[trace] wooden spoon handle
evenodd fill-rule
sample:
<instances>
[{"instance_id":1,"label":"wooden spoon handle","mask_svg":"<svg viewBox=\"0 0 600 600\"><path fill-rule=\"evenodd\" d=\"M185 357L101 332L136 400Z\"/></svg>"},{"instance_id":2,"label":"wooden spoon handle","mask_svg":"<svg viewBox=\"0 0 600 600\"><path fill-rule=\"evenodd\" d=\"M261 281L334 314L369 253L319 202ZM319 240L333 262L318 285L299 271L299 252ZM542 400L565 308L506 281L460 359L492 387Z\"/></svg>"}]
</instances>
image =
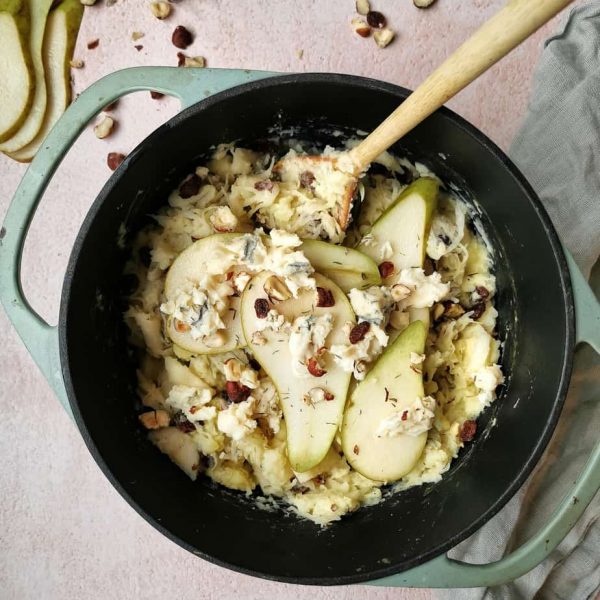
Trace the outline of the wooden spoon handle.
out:
<instances>
[{"instance_id":1,"label":"wooden spoon handle","mask_svg":"<svg viewBox=\"0 0 600 600\"><path fill-rule=\"evenodd\" d=\"M362 172L374 159L494 64L571 2L573 0L511 0L505 7L483 25L443 63L382 123L373 132L351 151L351 155Z\"/></svg>"}]
</instances>

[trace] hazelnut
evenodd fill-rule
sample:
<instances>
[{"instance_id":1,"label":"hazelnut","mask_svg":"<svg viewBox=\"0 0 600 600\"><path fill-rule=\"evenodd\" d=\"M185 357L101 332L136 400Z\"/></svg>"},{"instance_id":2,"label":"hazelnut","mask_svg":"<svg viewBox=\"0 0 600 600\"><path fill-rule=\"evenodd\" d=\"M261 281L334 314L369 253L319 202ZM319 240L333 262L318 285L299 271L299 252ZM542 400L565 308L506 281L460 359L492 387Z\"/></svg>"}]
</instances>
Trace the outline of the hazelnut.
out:
<instances>
[{"instance_id":1,"label":"hazelnut","mask_svg":"<svg viewBox=\"0 0 600 600\"><path fill-rule=\"evenodd\" d=\"M388 28L383 28L375 31L374 36L375 41L378 47L384 48L390 44L393 40L395 36L395 32Z\"/></svg>"},{"instance_id":2,"label":"hazelnut","mask_svg":"<svg viewBox=\"0 0 600 600\"><path fill-rule=\"evenodd\" d=\"M91 50L97 48L99 44L99 40L97 37L96 39L92 40L87 43L87 48Z\"/></svg>"},{"instance_id":3,"label":"hazelnut","mask_svg":"<svg viewBox=\"0 0 600 600\"><path fill-rule=\"evenodd\" d=\"M394 301L399 302L407 298L413 291L410 287L403 284L396 284L391 287L391 294Z\"/></svg>"},{"instance_id":4,"label":"hazelnut","mask_svg":"<svg viewBox=\"0 0 600 600\"><path fill-rule=\"evenodd\" d=\"M167 427L170 422L170 416L166 411L162 410L153 410L141 414L138 418L142 425L147 429L157 429L163 427Z\"/></svg>"},{"instance_id":5,"label":"hazelnut","mask_svg":"<svg viewBox=\"0 0 600 600\"><path fill-rule=\"evenodd\" d=\"M413 3L415 7L422 9L428 8L430 6L436 1L434 0L413 0Z\"/></svg>"},{"instance_id":6,"label":"hazelnut","mask_svg":"<svg viewBox=\"0 0 600 600\"><path fill-rule=\"evenodd\" d=\"M190 31L183 26L179 25L174 29L172 36L172 42L174 46L181 49L185 49L193 43L193 36Z\"/></svg>"},{"instance_id":7,"label":"hazelnut","mask_svg":"<svg viewBox=\"0 0 600 600\"><path fill-rule=\"evenodd\" d=\"M156 100L160 99L164 97L164 94L156 91L151 90L150 92L151 98Z\"/></svg>"},{"instance_id":8,"label":"hazelnut","mask_svg":"<svg viewBox=\"0 0 600 600\"><path fill-rule=\"evenodd\" d=\"M139 39L143 38L145 34L142 32L134 31L133 33L132 31L131 39L134 41L138 41Z\"/></svg>"},{"instance_id":9,"label":"hazelnut","mask_svg":"<svg viewBox=\"0 0 600 600\"><path fill-rule=\"evenodd\" d=\"M202 68L206 67L206 59L201 56L189 57L185 56L183 66L185 67L189 67Z\"/></svg>"},{"instance_id":10,"label":"hazelnut","mask_svg":"<svg viewBox=\"0 0 600 600\"><path fill-rule=\"evenodd\" d=\"M256 331L252 334L251 339L251 343L254 345L258 346L262 346L266 344L267 340L263 334L259 331Z\"/></svg>"},{"instance_id":11,"label":"hazelnut","mask_svg":"<svg viewBox=\"0 0 600 600\"><path fill-rule=\"evenodd\" d=\"M119 167L124 160L125 160L126 156L122 153L110 152L107 156L107 164L110 169L114 171Z\"/></svg>"},{"instance_id":12,"label":"hazelnut","mask_svg":"<svg viewBox=\"0 0 600 600\"><path fill-rule=\"evenodd\" d=\"M362 16L366 16L370 11L370 5L369 0L356 0L356 12Z\"/></svg>"},{"instance_id":13,"label":"hazelnut","mask_svg":"<svg viewBox=\"0 0 600 600\"><path fill-rule=\"evenodd\" d=\"M268 297L271 302L284 301L289 299L293 296L286 284L278 277L272 274L265 282L263 288Z\"/></svg>"},{"instance_id":14,"label":"hazelnut","mask_svg":"<svg viewBox=\"0 0 600 600\"><path fill-rule=\"evenodd\" d=\"M363 20L358 18L354 18L351 22L353 28L356 33L365 39L371 35L371 29L369 25Z\"/></svg>"},{"instance_id":15,"label":"hazelnut","mask_svg":"<svg viewBox=\"0 0 600 600\"><path fill-rule=\"evenodd\" d=\"M75 69L80 69L84 67L84 61L80 59L71 59L70 62L70 66Z\"/></svg>"},{"instance_id":16,"label":"hazelnut","mask_svg":"<svg viewBox=\"0 0 600 600\"><path fill-rule=\"evenodd\" d=\"M437 321L443 316L445 309L444 305L442 303L438 303L434 305L433 309L432 314L434 321Z\"/></svg>"},{"instance_id":17,"label":"hazelnut","mask_svg":"<svg viewBox=\"0 0 600 600\"><path fill-rule=\"evenodd\" d=\"M453 303L448 301L443 303L444 307L444 311L443 316L449 319L456 319L460 317L465 313L465 309L458 303Z\"/></svg>"},{"instance_id":18,"label":"hazelnut","mask_svg":"<svg viewBox=\"0 0 600 600\"><path fill-rule=\"evenodd\" d=\"M97 124L94 128L94 133L98 139L103 139L107 137L111 134L115 124L115 122L111 116L105 116L100 123Z\"/></svg>"},{"instance_id":19,"label":"hazelnut","mask_svg":"<svg viewBox=\"0 0 600 600\"><path fill-rule=\"evenodd\" d=\"M235 358L231 358L224 362L224 374L227 381L239 382L241 377L242 371L242 364Z\"/></svg>"},{"instance_id":20,"label":"hazelnut","mask_svg":"<svg viewBox=\"0 0 600 600\"><path fill-rule=\"evenodd\" d=\"M377 29L382 29L386 27L387 21L385 17L381 12L375 11L369 11L366 16L367 22L370 27Z\"/></svg>"},{"instance_id":21,"label":"hazelnut","mask_svg":"<svg viewBox=\"0 0 600 600\"><path fill-rule=\"evenodd\" d=\"M157 1L150 4L150 9L152 13L156 18L161 20L166 19L170 15L171 11L171 5L167 2L161 1Z\"/></svg>"}]
</instances>

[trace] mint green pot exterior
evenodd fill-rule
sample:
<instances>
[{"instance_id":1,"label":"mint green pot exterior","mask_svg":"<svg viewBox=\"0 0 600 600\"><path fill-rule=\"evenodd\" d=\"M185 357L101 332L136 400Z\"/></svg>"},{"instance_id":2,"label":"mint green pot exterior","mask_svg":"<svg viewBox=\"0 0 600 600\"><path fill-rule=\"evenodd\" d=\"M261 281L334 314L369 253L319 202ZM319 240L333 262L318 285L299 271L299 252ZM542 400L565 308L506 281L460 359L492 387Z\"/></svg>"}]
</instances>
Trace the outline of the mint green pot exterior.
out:
<instances>
[{"instance_id":1,"label":"mint green pot exterior","mask_svg":"<svg viewBox=\"0 0 600 600\"><path fill-rule=\"evenodd\" d=\"M76 99L50 133L25 175L8 210L3 226L5 236L0 239L0 299L8 316L40 369L52 387L65 409L72 417L61 373L57 328L49 326L31 307L23 293L20 277L22 254L25 239L37 205L56 169L79 134L102 108L125 94L142 90L154 90L177 97L184 109L213 94L236 86L276 75L268 72L218 69L183 69L164 67L142 67L118 71L96 82ZM443 555L415 568L369 583L376 586L457 588L493 586L513 580L533 569L551 553L575 524L600 487L600 442L571 489L544 527L524 545L498 561L483 565L474 565L453 560ZM600 305L570 255L566 252L575 300L577 343L587 342L600 353Z\"/></svg>"}]
</instances>

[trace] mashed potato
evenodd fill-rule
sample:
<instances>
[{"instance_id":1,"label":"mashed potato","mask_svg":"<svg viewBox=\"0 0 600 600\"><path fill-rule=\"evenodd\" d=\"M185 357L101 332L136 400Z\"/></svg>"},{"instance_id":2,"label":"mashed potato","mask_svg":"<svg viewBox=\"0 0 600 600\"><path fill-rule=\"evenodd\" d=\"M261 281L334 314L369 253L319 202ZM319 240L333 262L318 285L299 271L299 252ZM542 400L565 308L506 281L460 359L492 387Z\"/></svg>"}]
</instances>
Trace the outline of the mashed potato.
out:
<instances>
[{"instance_id":1,"label":"mashed potato","mask_svg":"<svg viewBox=\"0 0 600 600\"><path fill-rule=\"evenodd\" d=\"M272 156L229 145L219 146L208 163L199 167L169 197L167 206L155 216L156 226L145 229L137 236L126 271L137 283L125 315L132 344L139 350L138 392L146 411L139 417L154 444L195 480L200 473L231 489L281 498L303 517L324 525L362 506L381 500L381 483L369 480L348 466L337 436L325 459L309 472L295 473L286 458L286 425L274 385L244 347L220 354L195 355L172 343L165 330L166 316L180 314L182 307L164 302L165 275L176 257L196 240L220 232L252 233L258 225L271 228L272 247L291 242L283 229L305 238L320 238L354 247L406 185L402 182L419 176L419 170L408 162L385 153L381 160L388 172L366 176L360 185L364 203L359 217L345 236L335 219L335 206L307 180L299 187L294 182L277 180ZM408 313L415 308L430 310L431 324L424 357L415 356L415 364L422 368L427 403L426 420L407 425L428 429L426 448L412 471L393 487L397 490L439 480L466 441L473 438L476 417L494 400L496 387L504 380L498 363L501 343L495 338L496 312L493 303L496 287L488 249L469 227L469 216L463 204L443 193L431 227L425 269L406 270L401 279L414 290L408 298L382 286L363 292L352 290L349 296L356 314L373 322L373 340L367 339L356 356L340 347L340 360L360 380L389 342L408 324ZM201 290L183 296L190 326L199 323L198 300ZM230 282L228 295L248 282ZM269 325L276 327L277 314Z\"/></svg>"}]
</instances>

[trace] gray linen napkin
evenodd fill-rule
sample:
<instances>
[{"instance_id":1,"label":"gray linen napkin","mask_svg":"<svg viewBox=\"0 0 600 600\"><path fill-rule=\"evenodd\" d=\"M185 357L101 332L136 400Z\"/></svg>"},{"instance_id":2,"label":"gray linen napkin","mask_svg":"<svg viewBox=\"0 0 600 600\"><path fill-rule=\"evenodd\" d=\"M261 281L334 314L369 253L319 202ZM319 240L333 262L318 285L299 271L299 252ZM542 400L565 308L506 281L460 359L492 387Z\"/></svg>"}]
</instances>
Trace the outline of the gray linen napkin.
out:
<instances>
[{"instance_id":1,"label":"gray linen napkin","mask_svg":"<svg viewBox=\"0 0 600 600\"><path fill-rule=\"evenodd\" d=\"M533 91L527 115L510 151L510 155L537 191L565 245L570 250L585 276L589 276L600 253L600 1L586 3L572 10L559 34L547 40L534 78ZM600 431L600 359L585 345L576 351L574 374L561 420L543 459L525 485L503 510L474 535L451 551L450 556L467 562L482 563L497 560L526 541L547 519L572 484L596 442ZM439 590L436 595L443 600L555 600L582 600L595 598L600 590L600 494L597 494L577 525L548 559L528 574L509 584L487 589ZM600 263L592 272L592 283L597 295L600 291Z\"/></svg>"}]
</instances>

